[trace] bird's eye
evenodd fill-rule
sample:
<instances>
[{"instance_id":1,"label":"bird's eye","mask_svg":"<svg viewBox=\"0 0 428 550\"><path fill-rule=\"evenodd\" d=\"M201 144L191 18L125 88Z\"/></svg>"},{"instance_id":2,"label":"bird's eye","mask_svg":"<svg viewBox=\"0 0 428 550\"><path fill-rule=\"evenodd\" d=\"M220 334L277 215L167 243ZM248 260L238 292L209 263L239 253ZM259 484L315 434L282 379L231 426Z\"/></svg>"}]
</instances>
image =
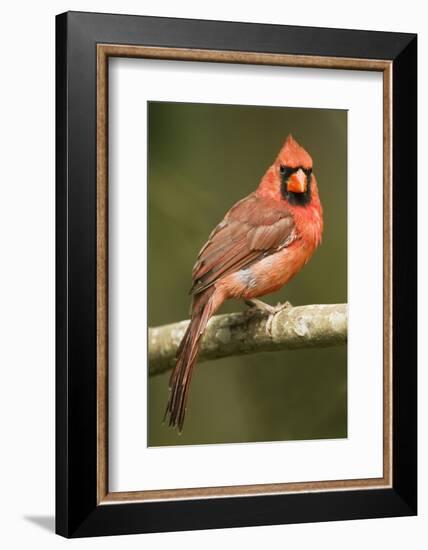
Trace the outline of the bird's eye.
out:
<instances>
[{"instance_id":1,"label":"bird's eye","mask_svg":"<svg viewBox=\"0 0 428 550\"><path fill-rule=\"evenodd\" d=\"M285 174L286 170L286 167L284 165L280 165L280 173L281 175Z\"/></svg>"},{"instance_id":2,"label":"bird's eye","mask_svg":"<svg viewBox=\"0 0 428 550\"><path fill-rule=\"evenodd\" d=\"M305 169L304 171L307 176L310 176L312 173L312 168L307 168L309 169Z\"/></svg>"}]
</instances>

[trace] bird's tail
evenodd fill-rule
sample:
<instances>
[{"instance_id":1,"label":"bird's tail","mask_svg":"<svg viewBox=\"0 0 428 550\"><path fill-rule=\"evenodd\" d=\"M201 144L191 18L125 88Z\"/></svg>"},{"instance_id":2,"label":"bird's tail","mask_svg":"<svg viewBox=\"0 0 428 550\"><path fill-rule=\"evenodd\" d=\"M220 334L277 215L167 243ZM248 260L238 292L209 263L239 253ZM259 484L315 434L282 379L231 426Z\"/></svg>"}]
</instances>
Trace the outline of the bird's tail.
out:
<instances>
[{"instance_id":1,"label":"bird's tail","mask_svg":"<svg viewBox=\"0 0 428 550\"><path fill-rule=\"evenodd\" d=\"M211 287L206 290L194 298L191 320L177 351L177 363L171 375L169 386L170 392L165 414L165 418L169 416L169 425L173 427L177 426L180 433L183 427L192 372L197 360L199 349L200 341L209 319L212 316L216 309L213 298L214 288Z\"/></svg>"}]
</instances>

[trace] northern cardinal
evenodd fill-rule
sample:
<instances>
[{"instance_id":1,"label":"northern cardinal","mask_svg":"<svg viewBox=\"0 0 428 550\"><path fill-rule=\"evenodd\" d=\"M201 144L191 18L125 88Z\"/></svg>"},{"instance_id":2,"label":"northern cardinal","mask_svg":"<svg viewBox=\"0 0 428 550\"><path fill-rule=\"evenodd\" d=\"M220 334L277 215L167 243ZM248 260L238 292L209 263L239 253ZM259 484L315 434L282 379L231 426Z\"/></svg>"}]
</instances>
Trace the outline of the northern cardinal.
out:
<instances>
[{"instance_id":1,"label":"northern cardinal","mask_svg":"<svg viewBox=\"0 0 428 550\"><path fill-rule=\"evenodd\" d=\"M248 303L266 309L273 315L278 309L261 302L255 298L280 290L306 264L321 241L323 226L323 218L316 180L312 172L312 157L289 135L274 162L268 169L255 191L235 204L215 228L200 251L193 269L191 293L193 297L191 321L177 351L177 362L170 378L170 393L164 417L169 416L169 425L182 431L192 373L197 359L200 342L209 319L228 298L244 299Z\"/></svg>"}]
</instances>

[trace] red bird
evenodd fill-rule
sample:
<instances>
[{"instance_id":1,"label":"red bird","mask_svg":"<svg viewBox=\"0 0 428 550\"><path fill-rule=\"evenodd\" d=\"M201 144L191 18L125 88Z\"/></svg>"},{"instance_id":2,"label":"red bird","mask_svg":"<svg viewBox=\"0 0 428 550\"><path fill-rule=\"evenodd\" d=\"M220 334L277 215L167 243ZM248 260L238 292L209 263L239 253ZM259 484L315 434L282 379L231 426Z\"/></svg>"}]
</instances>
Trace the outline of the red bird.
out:
<instances>
[{"instance_id":1,"label":"red bird","mask_svg":"<svg viewBox=\"0 0 428 550\"><path fill-rule=\"evenodd\" d=\"M212 232L199 254L193 270L191 292L193 299L191 320L177 352L177 362L170 379L170 393L165 415L169 417L169 425L182 430L192 372L197 359L201 338L210 318L227 299L238 298L269 311L273 315L278 309L254 299L279 290L306 264L321 241L323 226L322 206L320 202L316 180L312 172L312 157L289 135L278 155L261 180L257 190L235 204Z\"/></svg>"}]
</instances>

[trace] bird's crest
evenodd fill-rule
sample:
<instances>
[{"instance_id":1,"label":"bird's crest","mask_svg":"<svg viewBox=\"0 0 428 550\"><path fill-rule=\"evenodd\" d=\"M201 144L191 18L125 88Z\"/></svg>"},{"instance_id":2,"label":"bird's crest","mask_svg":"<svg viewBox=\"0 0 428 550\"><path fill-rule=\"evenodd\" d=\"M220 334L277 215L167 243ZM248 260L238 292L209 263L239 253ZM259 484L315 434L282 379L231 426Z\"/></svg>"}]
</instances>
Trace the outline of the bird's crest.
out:
<instances>
[{"instance_id":1,"label":"bird's crest","mask_svg":"<svg viewBox=\"0 0 428 550\"><path fill-rule=\"evenodd\" d=\"M297 141L289 134L287 138L276 159L276 163L287 166L291 168L300 167L307 169L312 168L312 159L305 149L299 145Z\"/></svg>"}]
</instances>

